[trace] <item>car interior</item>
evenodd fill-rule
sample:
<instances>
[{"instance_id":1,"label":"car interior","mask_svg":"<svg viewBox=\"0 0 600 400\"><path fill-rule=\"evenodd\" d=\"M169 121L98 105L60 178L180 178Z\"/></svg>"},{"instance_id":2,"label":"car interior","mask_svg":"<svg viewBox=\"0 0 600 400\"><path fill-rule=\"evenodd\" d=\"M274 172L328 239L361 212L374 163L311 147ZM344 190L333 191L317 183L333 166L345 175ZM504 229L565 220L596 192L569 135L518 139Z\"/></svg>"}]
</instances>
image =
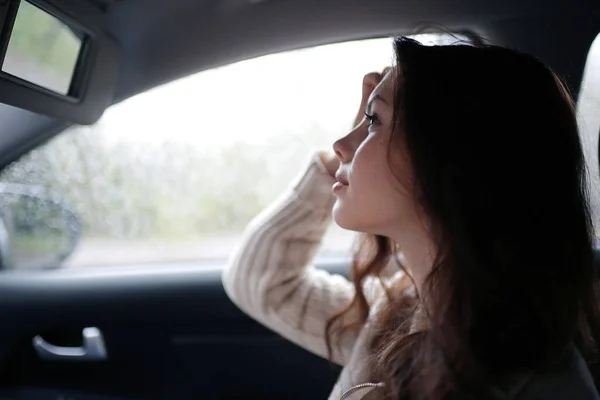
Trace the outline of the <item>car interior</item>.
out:
<instances>
[{"instance_id":1,"label":"car interior","mask_svg":"<svg viewBox=\"0 0 600 400\"><path fill-rule=\"evenodd\" d=\"M429 32L455 32L480 35L490 42L534 54L565 79L575 95L580 95L589 52L600 31L600 2L591 0L482 0L170 0L0 0L2 70L0 74L0 168L6 168L72 126L92 126L110 106L192 74L271 54L335 43L410 34L425 26ZM290 399L327 398L340 368L290 343L248 317L227 298L221 283L221 264L147 265L130 268L56 268L68 255L83 227L70 210L61 208L59 199L40 195L36 189L0 182L0 194L10 200L17 197L62 213L70 232L63 245L68 249L46 261L47 268L11 268L11 247L4 242L6 220L0 225L0 316L0 399L21 400L67 399L90 400L203 399ZM60 22L74 46L70 79L60 87L50 87L20 67L9 68L11 48L19 43L11 37L35 24L20 24L20 18L33 5L33 11ZM317 262L317 267L348 276L348 259L330 259ZM592 174L598 175L598 145L600 119L589 142ZM588 106L600 116L600 99ZM45 46L41 37L26 46ZM600 88L600 67L592 84ZM233 97L237 88L222 86ZM355 57L369 58L368 51ZM57 62L68 62L63 56Z\"/></svg>"}]
</instances>

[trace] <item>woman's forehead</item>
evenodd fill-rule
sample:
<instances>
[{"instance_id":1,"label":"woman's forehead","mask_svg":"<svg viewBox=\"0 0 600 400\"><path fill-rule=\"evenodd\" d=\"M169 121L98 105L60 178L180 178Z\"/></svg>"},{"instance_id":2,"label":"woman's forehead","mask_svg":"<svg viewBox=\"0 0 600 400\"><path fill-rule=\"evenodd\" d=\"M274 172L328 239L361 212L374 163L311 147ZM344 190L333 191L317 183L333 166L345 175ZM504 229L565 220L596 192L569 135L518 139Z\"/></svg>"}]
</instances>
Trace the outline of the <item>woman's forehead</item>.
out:
<instances>
[{"instance_id":1,"label":"woman's forehead","mask_svg":"<svg viewBox=\"0 0 600 400\"><path fill-rule=\"evenodd\" d=\"M393 83L392 75L389 71L383 78L381 82L376 86L372 93L371 97L377 95L381 96L384 100L389 101L394 98L393 97L394 86Z\"/></svg>"}]
</instances>

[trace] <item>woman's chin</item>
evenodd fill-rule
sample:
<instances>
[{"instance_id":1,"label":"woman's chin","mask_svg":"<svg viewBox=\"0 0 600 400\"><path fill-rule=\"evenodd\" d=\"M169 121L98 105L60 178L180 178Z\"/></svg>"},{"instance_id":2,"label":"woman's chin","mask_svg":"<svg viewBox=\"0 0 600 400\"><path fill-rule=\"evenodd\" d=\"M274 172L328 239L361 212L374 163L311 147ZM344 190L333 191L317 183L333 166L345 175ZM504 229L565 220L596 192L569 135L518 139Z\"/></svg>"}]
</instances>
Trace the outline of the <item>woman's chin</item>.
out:
<instances>
[{"instance_id":1,"label":"woman's chin","mask_svg":"<svg viewBox=\"0 0 600 400\"><path fill-rule=\"evenodd\" d=\"M333 210L332 211L332 217L334 222L339 226L344 229L347 229L345 225L346 220L345 222L344 214L342 210L340 210L340 206L339 201L337 201L334 206Z\"/></svg>"},{"instance_id":2,"label":"woman's chin","mask_svg":"<svg viewBox=\"0 0 600 400\"><path fill-rule=\"evenodd\" d=\"M343 207L338 200L335 205L333 209L332 216L335 223L344 230L360 231L360 230L356 223L349 213L345 211Z\"/></svg>"},{"instance_id":3,"label":"woman's chin","mask_svg":"<svg viewBox=\"0 0 600 400\"><path fill-rule=\"evenodd\" d=\"M362 233L384 235L380 231L379 226L371 226L364 221L360 221L355 214L347 211L338 201L335 205L332 212L332 216L333 220L340 228L351 231Z\"/></svg>"}]
</instances>

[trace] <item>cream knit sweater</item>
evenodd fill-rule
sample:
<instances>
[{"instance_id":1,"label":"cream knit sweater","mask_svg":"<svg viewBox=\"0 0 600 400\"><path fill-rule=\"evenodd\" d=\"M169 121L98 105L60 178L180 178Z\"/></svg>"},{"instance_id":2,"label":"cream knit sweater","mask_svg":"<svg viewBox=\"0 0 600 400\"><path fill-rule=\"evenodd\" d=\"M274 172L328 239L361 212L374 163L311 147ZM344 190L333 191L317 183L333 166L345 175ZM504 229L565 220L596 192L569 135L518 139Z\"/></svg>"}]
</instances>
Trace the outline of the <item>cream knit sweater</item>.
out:
<instances>
[{"instance_id":1,"label":"cream knit sweater","mask_svg":"<svg viewBox=\"0 0 600 400\"><path fill-rule=\"evenodd\" d=\"M240 247L223 273L223 281L226 292L233 302L251 317L298 345L322 357L328 357L324 333L327 321L353 299L354 289L350 281L344 277L315 268L311 263L326 230L331 221L331 211L335 200L331 190L334 180L324 167L316 153L310 161L307 169L287 192L251 222L247 229ZM366 365L368 342L371 331L369 327L385 299L381 285L377 279L367 280L364 288L366 297L372 306L370 318L360 331L344 335L333 347L333 361L344 367L329 399L340 399L344 393L355 386L369 381ZM363 399L369 392L372 397L377 390L370 388L354 388L343 399ZM402 273L398 272L389 277L387 284L400 277Z\"/></svg>"}]
</instances>

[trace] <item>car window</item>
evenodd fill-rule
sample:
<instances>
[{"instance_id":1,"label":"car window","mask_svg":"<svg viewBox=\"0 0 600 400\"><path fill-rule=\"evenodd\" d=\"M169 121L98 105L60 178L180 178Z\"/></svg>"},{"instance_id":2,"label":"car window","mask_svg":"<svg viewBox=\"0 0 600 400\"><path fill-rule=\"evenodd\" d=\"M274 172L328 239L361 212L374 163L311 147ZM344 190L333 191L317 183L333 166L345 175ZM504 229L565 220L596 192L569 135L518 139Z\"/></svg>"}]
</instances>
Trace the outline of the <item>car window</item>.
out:
<instances>
[{"instance_id":1,"label":"car window","mask_svg":"<svg viewBox=\"0 0 600 400\"><path fill-rule=\"evenodd\" d=\"M5 230L15 243L10 264L13 268L101 266L182 262L222 263L232 252L246 224L290 184L315 150L331 148L333 141L346 133L357 111L363 74L381 70L391 63L392 50L389 38L328 45L266 56L198 73L136 96L110 108L95 125L72 127L11 165L0 176L12 198L0 210L11 222L0 226L0 237ZM331 225L318 255L322 257L347 257L350 253L354 234ZM425 35L420 39L433 44L445 38ZM36 216L31 209L41 210Z\"/></svg>"},{"instance_id":2,"label":"car window","mask_svg":"<svg viewBox=\"0 0 600 400\"><path fill-rule=\"evenodd\" d=\"M588 54L580 91L577 103L578 119L583 146L586 154L586 159L588 167L590 184L590 197L596 233L596 237L600 238L600 227L598 223L600 220L600 174L598 160L598 139L600 131L600 34L593 43Z\"/></svg>"}]
</instances>

